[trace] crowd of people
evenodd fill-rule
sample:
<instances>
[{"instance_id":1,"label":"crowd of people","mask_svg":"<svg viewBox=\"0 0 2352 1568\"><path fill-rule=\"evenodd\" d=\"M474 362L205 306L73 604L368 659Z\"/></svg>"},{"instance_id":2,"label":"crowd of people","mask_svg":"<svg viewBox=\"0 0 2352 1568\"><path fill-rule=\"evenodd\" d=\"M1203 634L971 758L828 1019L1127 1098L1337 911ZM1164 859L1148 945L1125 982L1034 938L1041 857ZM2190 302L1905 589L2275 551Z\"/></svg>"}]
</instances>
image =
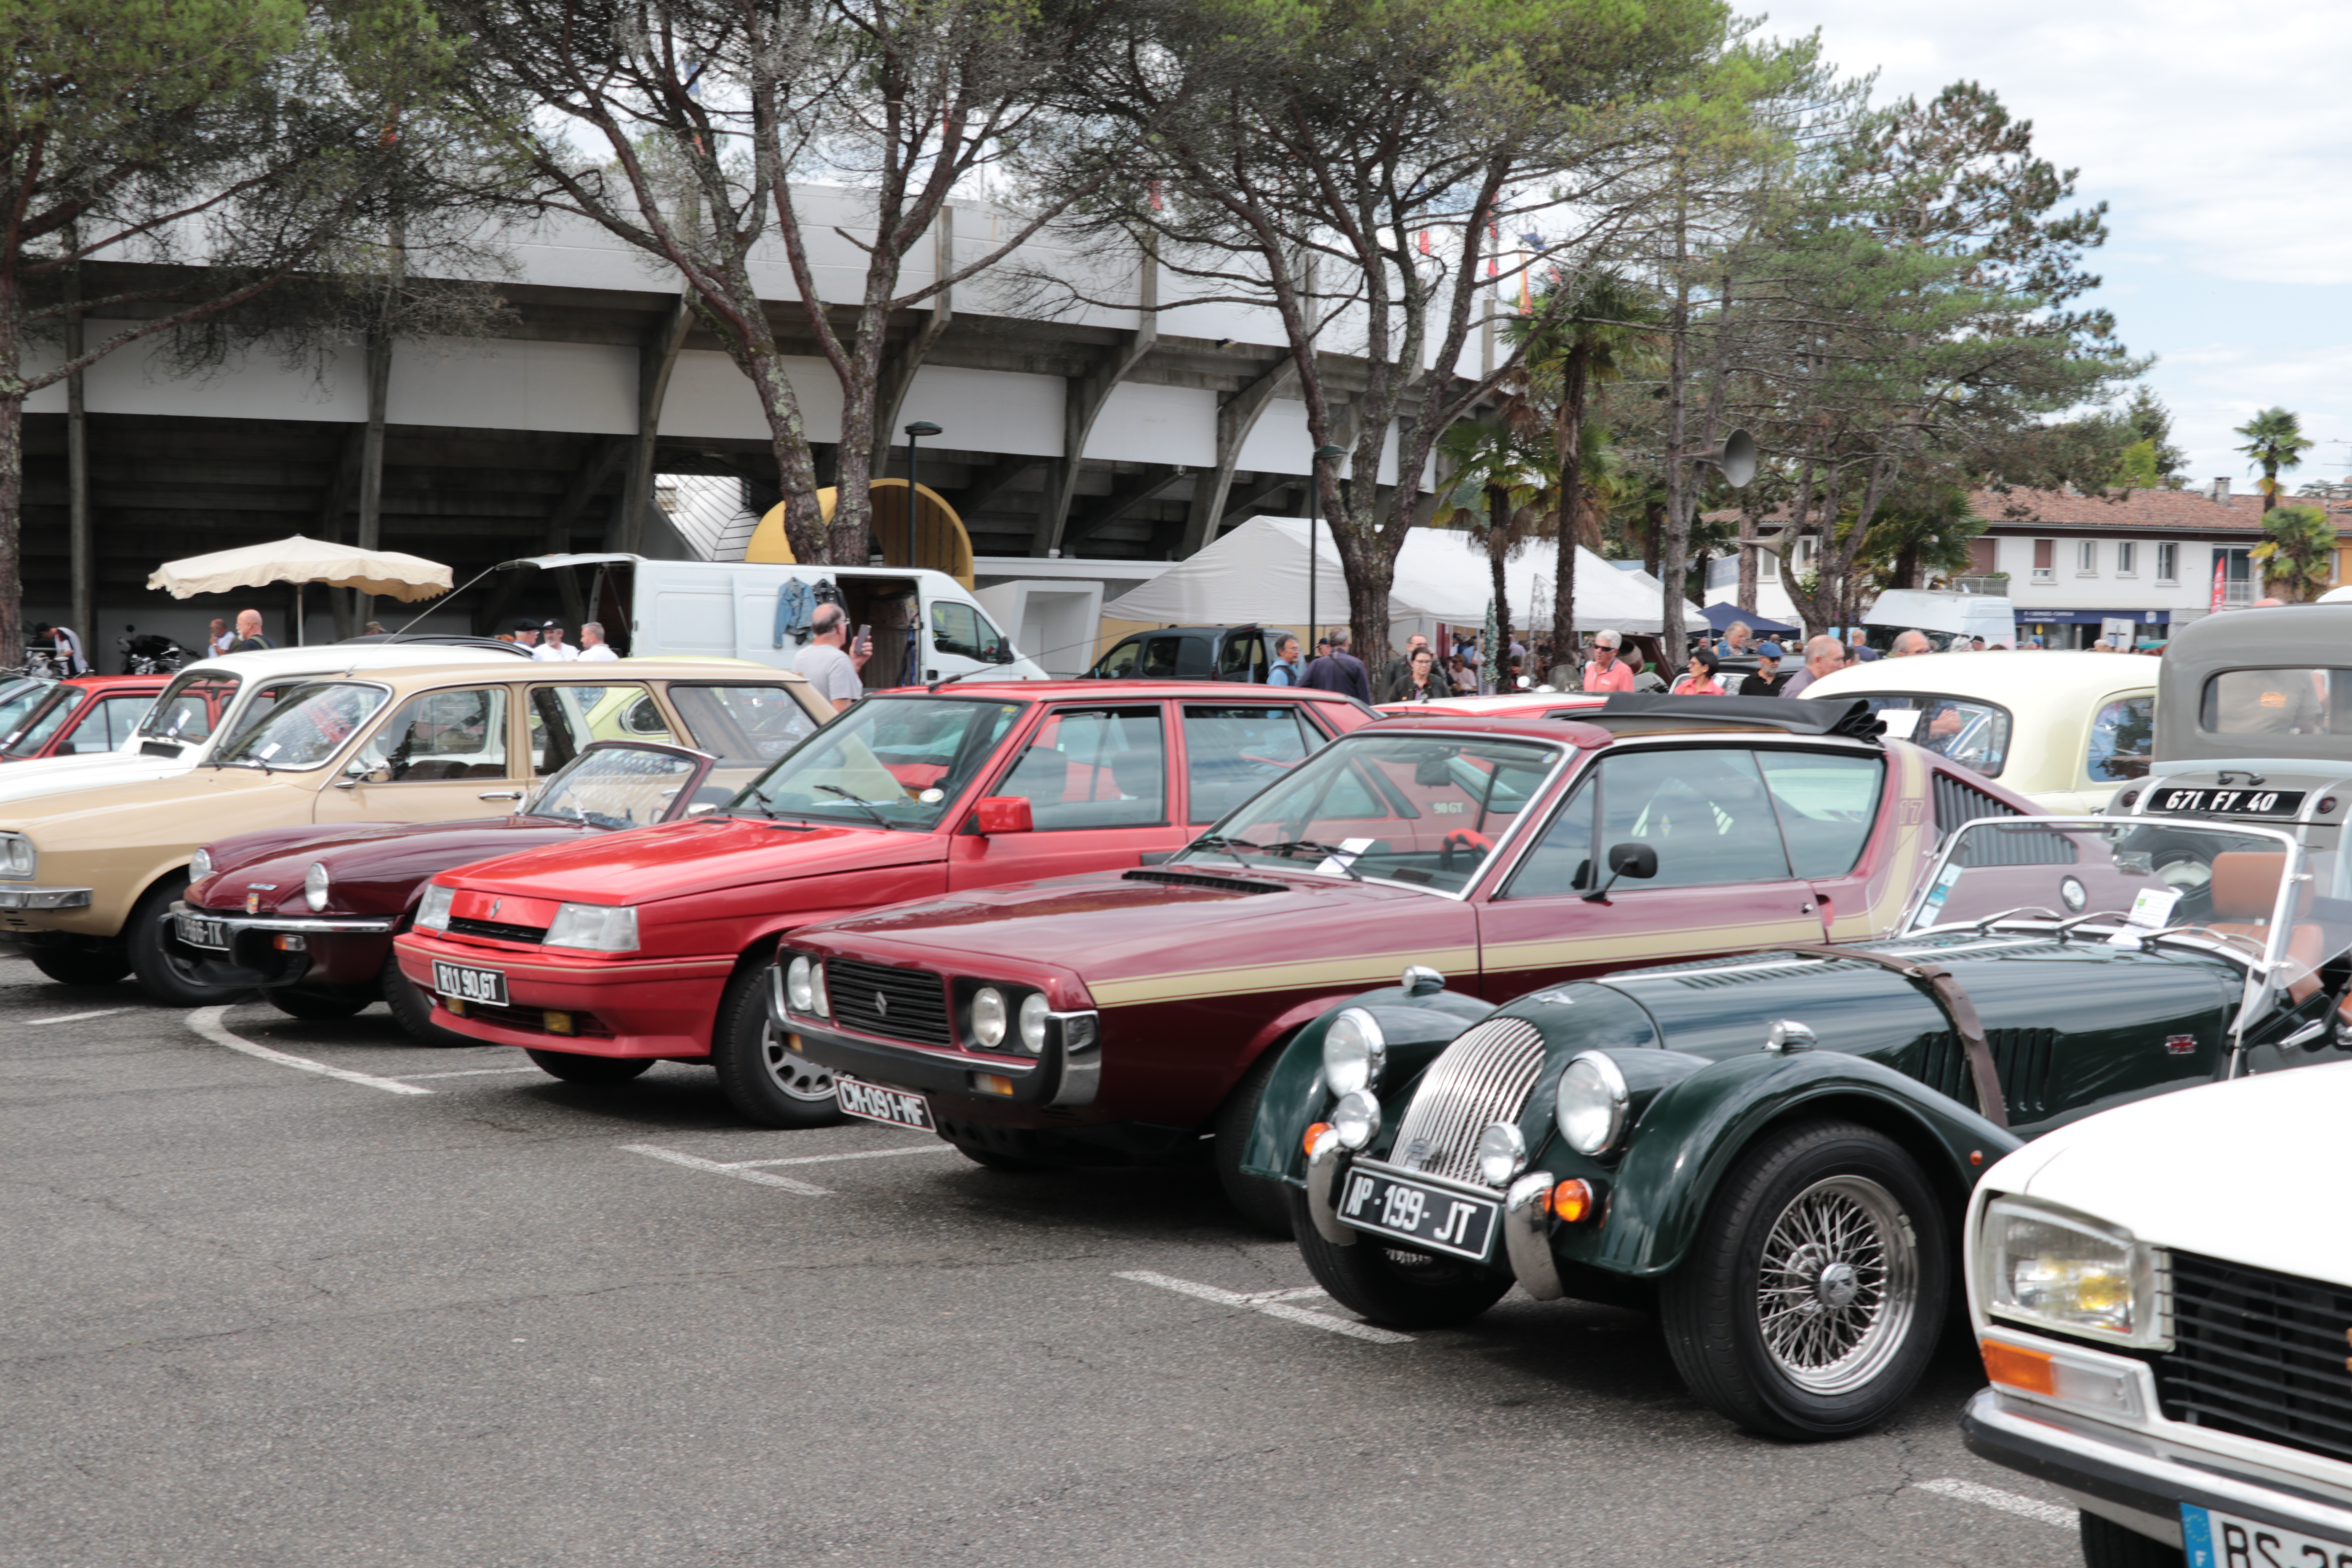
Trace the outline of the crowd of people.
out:
<instances>
[{"instance_id":1,"label":"crowd of people","mask_svg":"<svg viewBox=\"0 0 2352 1568\"><path fill-rule=\"evenodd\" d=\"M604 625L593 620L582 623L578 646L566 643L566 629L558 619L536 620L523 616L495 635L497 640L511 643L529 650L533 659L545 662L599 661L615 659L618 656L606 641Z\"/></svg>"}]
</instances>

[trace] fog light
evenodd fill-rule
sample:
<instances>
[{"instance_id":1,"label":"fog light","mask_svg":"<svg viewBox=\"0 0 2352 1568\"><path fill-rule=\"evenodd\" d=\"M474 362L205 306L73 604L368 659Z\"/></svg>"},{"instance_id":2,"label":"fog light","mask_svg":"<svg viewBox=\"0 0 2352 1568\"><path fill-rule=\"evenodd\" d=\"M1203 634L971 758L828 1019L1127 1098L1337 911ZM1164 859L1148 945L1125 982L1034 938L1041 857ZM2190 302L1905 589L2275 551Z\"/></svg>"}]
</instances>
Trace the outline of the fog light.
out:
<instances>
[{"instance_id":1,"label":"fog light","mask_svg":"<svg viewBox=\"0 0 2352 1568\"><path fill-rule=\"evenodd\" d=\"M1369 1094L1358 1091L1342 1097L1333 1110L1331 1124L1342 1146L1352 1152L1366 1148L1381 1128L1381 1110L1378 1102Z\"/></svg>"},{"instance_id":2,"label":"fog light","mask_svg":"<svg viewBox=\"0 0 2352 1568\"><path fill-rule=\"evenodd\" d=\"M1578 1224L1591 1216L1596 1210L1596 1195L1591 1184L1582 1179L1571 1179L1557 1184L1549 1196L1549 1205L1554 1215L1565 1224Z\"/></svg>"},{"instance_id":3,"label":"fog light","mask_svg":"<svg viewBox=\"0 0 2352 1568\"><path fill-rule=\"evenodd\" d=\"M1475 1153L1475 1163L1481 1179L1488 1185L1499 1188L1506 1184L1524 1168L1527 1159L1527 1148L1524 1137L1515 1124L1498 1121L1487 1126L1481 1133Z\"/></svg>"},{"instance_id":4,"label":"fog light","mask_svg":"<svg viewBox=\"0 0 2352 1568\"><path fill-rule=\"evenodd\" d=\"M438 999L443 1007L454 1016L465 1016L467 1013L466 1005L461 999L441 995Z\"/></svg>"},{"instance_id":5,"label":"fog light","mask_svg":"<svg viewBox=\"0 0 2352 1568\"><path fill-rule=\"evenodd\" d=\"M573 1014L567 1012L551 1010L543 1013L542 1019L544 1029L549 1033L564 1036L570 1036L575 1033Z\"/></svg>"},{"instance_id":6,"label":"fog light","mask_svg":"<svg viewBox=\"0 0 2352 1568\"><path fill-rule=\"evenodd\" d=\"M979 1091L1010 1098L1014 1092L1014 1084L1011 1079L1000 1075L982 1073L973 1073L971 1077L973 1087Z\"/></svg>"},{"instance_id":7,"label":"fog light","mask_svg":"<svg viewBox=\"0 0 2352 1568\"><path fill-rule=\"evenodd\" d=\"M1330 1131L1330 1123L1319 1121L1309 1126L1306 1131L1302 1142L1303 1152L1311 1157L1318 1140L1326 1132Z\"/></svg>"},{"instance_id":8,"label":"fog light","mask_svg":"<svg viewBox=\"0 0 2352 1568\"><path fill-rule=\"evenodd\" d=\"M273 945L279 952L299 952L307 951L307 941L304 935L294 933L281 933L275 938Z\"/></svg>"}]
</instances>

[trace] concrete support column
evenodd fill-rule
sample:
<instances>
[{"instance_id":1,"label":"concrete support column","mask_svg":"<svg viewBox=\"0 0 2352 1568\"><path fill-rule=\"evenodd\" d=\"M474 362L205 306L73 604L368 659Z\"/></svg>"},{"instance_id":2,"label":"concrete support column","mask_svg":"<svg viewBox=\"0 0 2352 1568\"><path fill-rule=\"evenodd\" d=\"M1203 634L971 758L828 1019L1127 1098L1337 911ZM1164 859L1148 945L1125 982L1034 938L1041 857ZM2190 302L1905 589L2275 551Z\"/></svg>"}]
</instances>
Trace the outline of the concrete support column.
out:
<instances>
[{"instance_id":1,"label":"concrete support column","mask_svg":"<svg viewBox=\"0 0 2352 1568\"><path fill-rule=\"evenodd\" d=\"M1052 464L1038 517L1030 553L1042 557L1060 549L1081 469L1084 450L1092 428L1114 390L1156 344L1158 279L1156 257L1148 246L1141 254L1139 292L1140 325L1098 354L1096 364L1084 374L1068 379L1066 394L1062 456Z\"/></svg>"},{"instance_id":2,"label":"concrete support column","mask_svg":"<svg viewBox=\"0 0 2352 1568\"><path fill-rule=\"evenodd\" d=\"M636 433L627 453L627 469L605 545L615 552L641 552L645 535L646 509L654 504L656 447L661 414L671 375L693 319L688 297L681 294L658 325L640 343Z\"/></svg>"},{"instance_id":3,"label":"concrete support column","mask_svg":"<svg viewBox=\"0 0 2352 1568\"><path fill-rule=\"evenodd\" d=\"M1266 407L1297 374L1296 360L1286 357L1268 368L1219 405L1216 426L1216 460L1214 468L1198 476L1177 558L1187 558L1213 542L1223 514L1241 449Z\"/></svg>"},{"instance_id":4,"label":"concrete support column","mask_svg":"<svg viewBox=\"0 0 2352 1568\"><path fill-rule=\"evenodd\" d=\"M363 433L358 476L359 505L355 544L363 551L381 548L383 458L389 376L394 345L389 331L371 331L366 341L367 414ZM362 629L372 614L372 597L354 590L351 594L350 621Z\"/></svg>"}]
</instances>

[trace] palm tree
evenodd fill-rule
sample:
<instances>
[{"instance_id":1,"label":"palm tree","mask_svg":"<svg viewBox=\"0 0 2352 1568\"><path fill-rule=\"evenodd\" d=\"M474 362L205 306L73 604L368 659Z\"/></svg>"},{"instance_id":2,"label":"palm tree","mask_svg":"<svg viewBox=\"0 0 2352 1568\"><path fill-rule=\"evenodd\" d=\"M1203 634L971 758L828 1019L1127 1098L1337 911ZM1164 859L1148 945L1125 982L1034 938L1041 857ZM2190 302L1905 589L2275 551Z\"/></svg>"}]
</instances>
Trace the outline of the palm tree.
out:
<instances>
[{"instance_id":1,"label":"palm tree","mask_svg":"<svg viewBox=\"0 0 2352 1568\"><path fill-rule=\"evenodd\" d=\"M2280 471L2300 467L2301 455L2317 443L2302 436L2298 416L2280 406L2263 410L2233 432L2248 438L2248 445L2236 449L2252 458L2263 475L2260 484L2265 515L2278 505Z\"/></svg>"},{"instance_id":2,"label":"palm tree","mask_svg":"<svg viewBox=\"0 0 2352 1568\"><path fill-rule=\"evenodd\" d=\"M2263 563L2269 587L2291 602L2305 602L2315 598L2329 586L2337 534L2324 507L2303 504L2266 508L2263 521L2264 541L2250 551L2251 559Z\"/></svg>"},{"instance_id":3,"label":"palm tree","mask_svg":"<svg viewBox=\"0 0 2352 1568\"><path fill-rule=\"evenodd\" d=\"M1499 636L1486 652L1489 664L1507 658L1510 631L1505 563L1540 532L1548 516L1539 504L1554 486L1547 451L1501 422L1465 421L1449 427L1436 443L1440 460L1452 468L1450 486L1440 497L1431 519L1434 526L1446 526L1457 519L1482 533L1489 561Z\"/></svg>"}]
</instances>

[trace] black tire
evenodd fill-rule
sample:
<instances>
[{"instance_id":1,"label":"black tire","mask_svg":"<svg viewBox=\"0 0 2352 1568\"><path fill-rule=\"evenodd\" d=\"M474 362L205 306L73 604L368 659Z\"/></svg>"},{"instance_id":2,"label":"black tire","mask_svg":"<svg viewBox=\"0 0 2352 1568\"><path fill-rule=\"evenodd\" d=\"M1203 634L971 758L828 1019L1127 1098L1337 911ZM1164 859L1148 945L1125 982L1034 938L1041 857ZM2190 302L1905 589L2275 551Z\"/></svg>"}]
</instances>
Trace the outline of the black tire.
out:
<instances>
[{"instance_id":1,"label":"black tire","mask_svg":"<svg viewBox=\"0 0 2352 1568\"><path fill-rule=\"evenodd\" d=\"M830 1070L786 1049L768 1014L766 965L755 965L737 973L723 994L714 1031L711 1060L727 1100L747 1120L768 1128L794 1129L830 1125L841 1121Z\"/></svg>"},{"instance_id":2,"label":"black tire","mask_svg":"<svg viewBox=\"0 0 2352 1568\"><path fill-rule=\"evenodd\" d=\"M2085 1568L2186 1568L2187 1559L2183 1550L2155 1540L2086 1510L2080 1514L2080 1538Z\"/></svg>"},{"instance_id":3,"label":"black tire","mask_svg":"<svg viewBox=\"0 0 2352 1568\"><path fill-rule=\"evenodd\" d=\"M1469 1321L1486 1311L1509 1289L1513 1281L1474 1264L1383 1246L1366 1235L1351 1246L1334 1246L1322 1237L1307 1213L1305 1194L1286 1188L1292 1207L1294 1237L1313 1277L1336 1301L1375 1324L1404 1331L1448 1328Z\"/></svg>"},{"instance_id":4,"label":"black tire","mask_svg":"<svg viewBox=\"0 0 2352 1568\"><path fill-rule=\"evenodd\" d=\"M1006 1173L1033 1173L1048 1168L1042 1163L1005 1154L958 1141L948 1140L958 1152L970 1161L991 1171Z\"/></svg>"},{"instance_id":5,"label":"black tire","mask_svg":"<svg viewBox=\"0 0 2352 1568\"><path fill-rule=\"evenodd\" d=\"M26 957L45 977L58 984L90 988L111 986L131 972L130 959L119 944L103 948L51 946L26 949Z\"/></svg>"},{"instance_id":6,"label":"black tire","mask_svg":"<svg viewBox=\"0 0 2352 1568\"><path fill-rule=\"evenodd\" d=\"M173 875L152 889L136 907L123 935L129 964L141 987L155 999L171 1006L191 1007L228 1005L252 996L250 987L207 984L195 980L165 946L164 926L170 905L181 898L188 883L184 875Z\"/></svg>"},{"instance_id":7,"label":"black tire","mask_svg":"<svg viewBox=\"0 0 2352 1568\"><path fill-rule=\"evenodd\" d=\"M655 1059L644 1058L625 1058L527 1048L526 1054L541 1070L567 1082L594 1086L616 1085L634 1079L648 1070Z\"/></svg>"},{"instance_id":8,"label":"black tire","mask_svg":"<svg viewBox=\"0 0 2352 1568\"><path fill-rule=\"evenodd\" d=\"M1279 1183L1247 1174L1240 1166L1267 1081L1283 1055L1284 1044L1276 1043L1254 1062L1220 1109L1214 1121L1212 1155L1217 1178L1226 1195L1248 1225L1269 1235L1286 1238L1292 1235L1292 1218L1288 1190Z\"/></svg>"},{"instance_id":9,"label":"black tire","mask_svg":"<svg viewBox=\"0 0 2352 1568\"><path fill-rule=\"evenodd\" d=\"M1818 1120L1767 1132L1733 1167L1712 1199L1687 1258L1662 1284L1660 1313L1675 1365L1696 1397L1733 1422L1767 1436L1794 1441L1851 1436L1891 1415L1926 1370L1944 1328L1948 1292L1946 1215L1915 1161L1885 1135L1850 1122ZM1808 1239L1823 1222L1842 1227L1835 1245ZM1766 1326L1767 1297L1777 1297L1780 1309ZM1790 1283L1767 1290L1767 1269Z\"/></svg>"},{"instance_id":10,"label":"black tire","mask_svg":"<svg viewBox=\"0 0 2352 1568\"><path fill-rule=\"evenodd\" d=\"M400 971L396 955L388 955L380 976L381 988L389 1010L411 1037L422 1044L437 1047L477 1047L485 1044L438 1026L434 1020L434 1009L429 996Z\"/></svg>"},{"instance_id":11,"label":"black tire","mask_svg":"<svg viewBox=\"0 0 2352 1568\"><path fill-rule=\"evenodd\" d=\"M349 1018L368 1008L380 998L372 991L355 989L320 990L281 986L263 989L263 998L278 1010L299 1019L330 1021Z\"/></svg>"}]
</instances>

